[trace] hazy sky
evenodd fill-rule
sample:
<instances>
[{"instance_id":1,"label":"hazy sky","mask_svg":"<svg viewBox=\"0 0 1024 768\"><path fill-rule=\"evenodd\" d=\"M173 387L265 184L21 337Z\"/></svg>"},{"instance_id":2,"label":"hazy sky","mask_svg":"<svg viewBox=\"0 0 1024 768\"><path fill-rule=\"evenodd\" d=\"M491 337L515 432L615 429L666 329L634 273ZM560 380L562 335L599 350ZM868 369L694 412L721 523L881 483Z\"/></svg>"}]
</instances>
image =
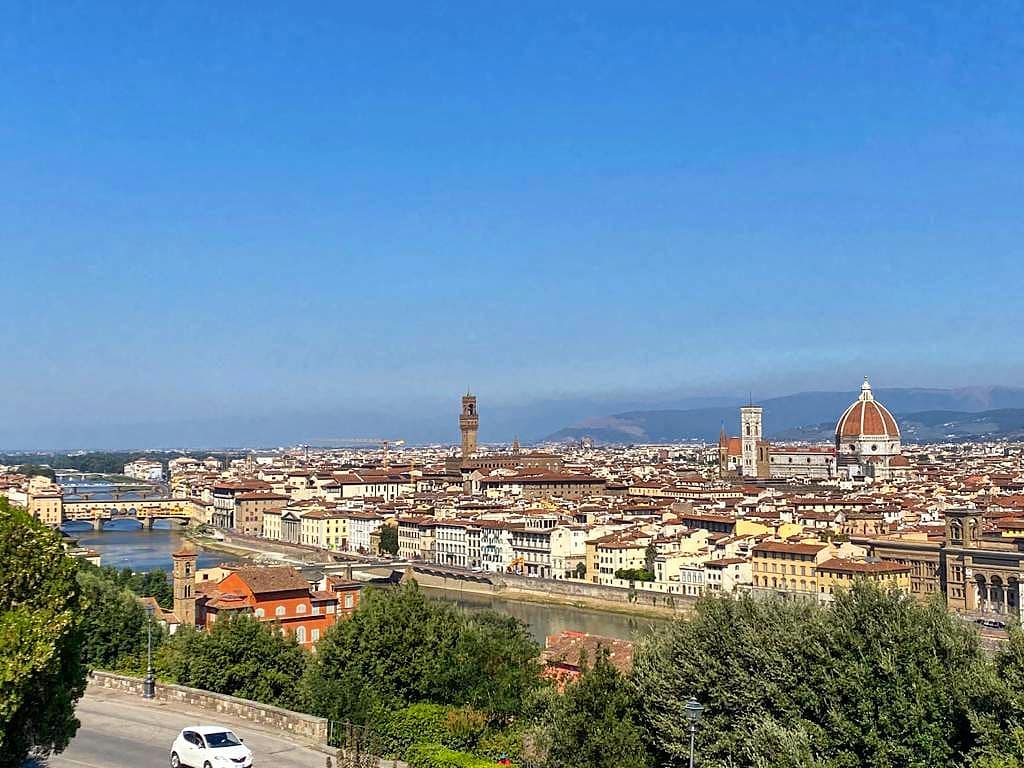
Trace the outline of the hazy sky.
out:
<instances>
[{"instance_id":1,"label":"hazy sky","mask_svg":"<svg viewBox=\"0 0 1024 768\"><path fill-rule=\"evenodd\" d=\"M0 396L0 445L26 445L67 428L88 441L89 428L154 423L153 440L176 440L176 420L279 418L298 411L399 412L447 401L469 385L490 403L518 403L564 395L778 393L856 387L865 372L880 386L1024 382L1020 345L1024 180L1024 12L1020 3L601 3L575 3L5 3L0 6L0 255L3 284Z\"/></svg>"}]
</instances>

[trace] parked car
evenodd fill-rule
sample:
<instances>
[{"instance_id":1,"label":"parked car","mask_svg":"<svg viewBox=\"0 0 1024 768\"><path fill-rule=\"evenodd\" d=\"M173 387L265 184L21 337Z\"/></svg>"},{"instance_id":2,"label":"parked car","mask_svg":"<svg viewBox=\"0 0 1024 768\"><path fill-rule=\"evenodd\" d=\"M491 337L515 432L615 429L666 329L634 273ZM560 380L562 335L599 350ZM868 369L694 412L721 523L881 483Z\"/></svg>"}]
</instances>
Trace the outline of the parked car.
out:
<instances>
[{"instance_id":1,"label":"parked car","mask_svg":"<svg viewBox=\"0 0 1024 768\"><path fill-rule=\"evenodd\" d=\"M975 619L976 623L983 627L993 629L1005 629L1007 625L1002 621L987 619Z\"/></svg>"},{"instance_id":2,"label":"parked car","mask_svg":"<svg viewBox=\"0 0 1024 768\"><path fill-rule=\"evenodd\" d=\"M171 746L170 759L171 768L180 768L184 766L191 768L251 768L253 761L252 751L228 728L216 725L197 725L184 728L178 735Z\"/></svg>"}]
</instances>

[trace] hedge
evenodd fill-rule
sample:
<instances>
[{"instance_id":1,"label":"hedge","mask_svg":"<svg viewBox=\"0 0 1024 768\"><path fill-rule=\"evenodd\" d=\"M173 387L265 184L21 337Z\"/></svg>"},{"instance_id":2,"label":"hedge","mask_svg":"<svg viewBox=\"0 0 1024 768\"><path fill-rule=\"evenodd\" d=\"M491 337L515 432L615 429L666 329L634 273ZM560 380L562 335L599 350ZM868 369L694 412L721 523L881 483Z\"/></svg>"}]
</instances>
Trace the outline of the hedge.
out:
<instances>
[{"instance_id":1,"label":"hedge","mask_svg":"<svg viewBox=\"0 0 1024 768\"><path fill-rule=\"evenodd\" d=\"M455 750L473 751L487 729L486 715L469 707L456 707L427 703L420 703L390 711L375 724L376 733L380 740L380 749L383 755L390 758L401 758L412 745L421 742L436 743Z\"/></svg>"},{"instance_id":2,"label":"hedge","mask_svg":"<svg viewBox=\"0 0 1024 768\"><path fill-rule=\"evenodd\" d=\"M436 743L422 742L413 746L407 751L405 759L410 768L492 768L496 765L494 761L478 757L468 753L455 751Z\"/></svg>"}]
</instances>

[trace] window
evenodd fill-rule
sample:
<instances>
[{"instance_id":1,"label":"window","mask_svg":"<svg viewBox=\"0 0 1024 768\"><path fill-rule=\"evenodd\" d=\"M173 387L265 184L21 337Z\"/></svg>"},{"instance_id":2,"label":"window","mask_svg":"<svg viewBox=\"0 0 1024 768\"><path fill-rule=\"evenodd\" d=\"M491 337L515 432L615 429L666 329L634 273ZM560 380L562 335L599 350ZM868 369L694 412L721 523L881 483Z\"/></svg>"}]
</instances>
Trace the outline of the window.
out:
<instances>
[{"instance_id":1,"label":"window","mask_svg":"<svg viewBox=\"0 0 1024 768\"><path fill-rule=\"evenodd\" d=\"M282 605L278 605L275 610L275 616L279 617L283 617L286 613L286 608Z\"/></svg>"},{"instance_id":2,"label":"window","mask_svg":"<svg viewBox=\"0 0 1024 768\"><path fill-rule=\"evenodd\" d=\"M306 612L306 606L304 603L300 603L296 608L296 613L301 614L307 613Z\"/></svg>"},{"instance_id":3,"label":"window","mask_svg":"<svg viewBox=\"0 0 1024 768\"><path fill-rule=\"evenodd\" d=\"M311 630L311 642L317 642L320 638L320 630L317 628Z\"/></svg>"},{"instance_id":4,"label":"window","mask_svg":"<svg viewBox=\"0 0 1024 768\"><path fill-rule=\"evenodd\" d=\"M306 644L306 628L303 626L299 626L295 632L295 636L298 643L302 644Z\"/></svg>"},{"instance_id":5,"label":"window","mask_svg":"<svg viewBox=\"0 0 1024 768\"><path fill-rule=\"evenodd\" d=\"M312 615L316 616L321 614L321 609L320 605L316 604L312 604L312 609L311 611Z\"/></svg>"},{"instance_id":6,"label":"window","mask_svg":"<svg viewBox=\"0 0 1024 768\"><path fill-rule=\"evenodd\" d=\"M265 616L265 612L263 608L256 608L254 612L255 616L258 618L262 618Z\"/></svg>"}]
</instances>

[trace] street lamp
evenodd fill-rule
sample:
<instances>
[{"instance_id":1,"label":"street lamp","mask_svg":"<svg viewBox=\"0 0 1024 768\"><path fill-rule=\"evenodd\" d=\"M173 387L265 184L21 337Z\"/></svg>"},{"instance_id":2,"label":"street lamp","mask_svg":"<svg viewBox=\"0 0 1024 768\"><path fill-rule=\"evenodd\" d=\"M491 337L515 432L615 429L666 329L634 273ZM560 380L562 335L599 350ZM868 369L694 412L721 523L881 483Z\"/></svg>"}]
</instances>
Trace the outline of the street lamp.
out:
<instances>
[{"instance_id":1,"label":"street lamp","mask_svg":"<svg viewBox=\"0 0 1024 768\"><path fill-rule=\"evenodd\" d=\"M143 699L153 699L155 695L155 674L152 662L152 620L154 609L150 603L145 606L147 614L147 672L144 680L143 691Z\"/></svg>"},{"instance_id":2,"label":"street lamp","mask_svg":"<svg viewBox=\"0 0 1024 768\"><path fill-rule=\"evenodd\" d=\"M685 704L684 709L690 722L689 728L690 732L690 751L689 762L690 768L694 768L694 755L695 735L700 718L704 708L696 699L690 698Z\"/></svg>"}]
</instances>

